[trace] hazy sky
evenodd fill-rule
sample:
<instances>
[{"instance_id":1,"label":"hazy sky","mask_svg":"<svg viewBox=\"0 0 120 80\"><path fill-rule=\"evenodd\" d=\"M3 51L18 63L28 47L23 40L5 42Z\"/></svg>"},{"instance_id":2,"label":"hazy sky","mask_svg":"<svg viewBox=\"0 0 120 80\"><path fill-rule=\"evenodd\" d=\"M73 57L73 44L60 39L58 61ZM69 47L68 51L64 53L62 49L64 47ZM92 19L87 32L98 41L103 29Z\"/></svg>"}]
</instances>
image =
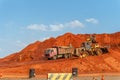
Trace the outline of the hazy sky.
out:
<instances>
[{"instance_id":1,"label":"hazy sky","mask_svg":"<svg viewBox=\"0 0 120 80\"><path fill-rule=\"evenodd\" d=\"M0 57L3 57L9 54L19 51L25 47L27 45L38 40L42 41L50 37L55 37L59 35L61 35L67 32L71 32L76 34L79 33L111 33L115 32L120 31L120 0L0 0Z\"/></svg>"}]
</instances>

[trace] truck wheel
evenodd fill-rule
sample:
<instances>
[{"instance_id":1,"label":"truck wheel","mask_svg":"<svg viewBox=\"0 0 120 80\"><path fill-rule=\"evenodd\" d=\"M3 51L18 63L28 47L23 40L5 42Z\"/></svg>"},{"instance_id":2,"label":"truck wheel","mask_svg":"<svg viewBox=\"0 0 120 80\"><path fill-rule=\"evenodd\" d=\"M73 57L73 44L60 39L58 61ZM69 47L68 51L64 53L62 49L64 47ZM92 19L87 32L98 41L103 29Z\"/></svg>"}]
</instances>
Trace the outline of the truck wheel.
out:
<instances>
[{"instance_id":1,"label":"truck wheel","mask_svg":"<svg viewBox=\"0 0 120 80\"><path fill-rule=\"evenodd\" d=\"M83 54L84 56L85 57L90 55L90 52L89 54L86 50Z\"/></svg>"},{"instance_id":2,"label":"truck wheel","mask_svg":"<svg viewBox=\"0 0 120 80\"><path fill-rule=\"evenodd\" d=\"M87 56L87 54L83 54L82 57L83 58Z\"/></svg>"},{"instance_id":3,"label":"truck wheel","mask_svg":"<svg viewBox=\"0 0 120 80\"><path fill-rule=\"evenodd\" d=\"M80 57L80 53L79 54L78 52L77 57Z\"/></svg>"},{"instance_id":4,"label":"truck wheel","mask_svg":"<svg viewBox=\"0 0 120 80\"><path fill-rule=\"evenodd\" d=\"M53 56L53 60L56 60L58 58L55 56Z\"/></svg>"},{"instance_id":5,"label":"truck wheel","mask_svg":"<svg viewBox=\"0 0 120 80\"><path fill-rule=\"evenodd\" d=\"M96 54L99 55L103 54L102 53L102 51L103 50L100 49L96 50Z\"/></svg>"},{"instance_id":6,"label":"truck wheel","mask_svg":"<svg viewBox=\"0 0 120 80\"><path fill-rule=\"evenodd\" d=\"M109 52L108 49L109 48L105 48L105 52L108 53Z\"/></svg>"},{"instance_id":7,"label":"truck wheel","mask_svg":"<svg viewBox=\"0 0 120 80\"><path fill-rule=\"evenodd\" d=\"M91 54L92 52L92 56L97 55L97 51L92 51Z\"/></svg>"},{"instance_id":8,"label":"truck wheel","mask_svg":"<svg viewBox=\"0 0 120 80\"><path fill-rule=\"evenodd\" d=\"M48 58L48 60L51 60L51 58Z\"/></svg>"},{"instance_id":9,"label":"truck wheel","mask_svg":"<svg viewBox=\"0 0 120 80\"><path fill-rule=\"evenodd\" d=\"M64 58L68 58L68 54L66 54L65 53Z\"/></svg>"},{"instance_id":10,"label":"truck wheel","mask_svg":"<svg viewBox=\"0 0 120 80\"><path fill-rule=\"evenodd\" d=\"M68 58L70 58L70 54L68 54Z\"/></svg>"},{"instance_id":11,"label":"truck wheel","mask_svg":"<svg viewBox=\"0 0 120 80\"><path fill-rule=\"evenodd\" d=\"M72 54L70 52L68 55L68 58L71 58L72 56Z\"/></svg>"}]
</instances>

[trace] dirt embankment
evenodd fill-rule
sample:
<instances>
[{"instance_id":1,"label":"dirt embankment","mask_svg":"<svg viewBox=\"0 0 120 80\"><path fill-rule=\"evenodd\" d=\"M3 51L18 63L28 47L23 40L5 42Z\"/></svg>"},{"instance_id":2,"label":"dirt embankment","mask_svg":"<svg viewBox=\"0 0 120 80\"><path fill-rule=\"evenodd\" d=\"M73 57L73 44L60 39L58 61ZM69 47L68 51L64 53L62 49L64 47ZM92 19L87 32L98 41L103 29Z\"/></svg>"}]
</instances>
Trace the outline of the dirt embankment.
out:
<instances>
[{"instance_id":1,"label":"dirt embankment","mask_svg":"<svg viewBox=\"0 0 120 80\"><path fill-rule=\"evenodd\" d=\"M6 74L28 74L30 68L35 68L36 70L36 74L46 74L50 72L71 72L71 71L73 67L77 67L80 74L81 73L95 73L116 72L120 72L120 32L116 32L118 33L108 34L96 34L96 39L99 44L104 45L110 46L110 52L107 54L102 55L98 56L91 56L84 58L78 58L74 57L70 59L63 59L51 60L47 60L43 57L44 51L47 48L54 46L67 46L70 44L75 47L79 47L80 46L82 42L86 41L87 37L89 37L89 34L78 34L76 35L71 33L67 33L61 36L59 36L56 38L51 38L44 41L43 42L37 41L36 42L29 45L21 51L17 53L12 54L0 60L0 73Z\"/></svg>"}]
</instances>

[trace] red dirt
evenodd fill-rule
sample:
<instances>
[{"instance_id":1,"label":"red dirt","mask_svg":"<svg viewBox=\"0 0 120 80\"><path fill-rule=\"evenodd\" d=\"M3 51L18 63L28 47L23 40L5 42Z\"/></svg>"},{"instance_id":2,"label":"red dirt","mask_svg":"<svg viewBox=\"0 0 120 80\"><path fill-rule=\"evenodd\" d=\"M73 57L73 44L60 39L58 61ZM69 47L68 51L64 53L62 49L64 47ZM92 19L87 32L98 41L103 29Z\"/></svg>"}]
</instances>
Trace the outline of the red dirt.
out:
<instances>
[{"instance_id":1,"label":"red dirt","mask_svg":"<svg viewBox=\"0 0 120 80\"><path fill-rule=\"evenodd\" d=\"M120 72L120 32L115 32L117 33L107 34L96 34L96 38L98 43L102 45L106 45L110 46L110 51L108 54L104 54L99 56L91 56L84 58L79 58L75 57L70 59L62 59L52 60L48 60L43 57L44 51L47 48L54 46L66 46L70 44L75 47L79 47L82 42L86 41L86 38L89 37L89 34L78 34L76 35L71 33L67 33L63 35L56 38L51 38L44 41L43 42L37 41L36 42L29 45L21 51L17 53L12 54L2 59L0 59L0 73L7 74L28 74L30 68L35 68L36 72L36 74L46 74L50 72L71 72L73 67L77 67L79 71L79 73L97 73L116 72Z\"/></svg>"}]
</instances>

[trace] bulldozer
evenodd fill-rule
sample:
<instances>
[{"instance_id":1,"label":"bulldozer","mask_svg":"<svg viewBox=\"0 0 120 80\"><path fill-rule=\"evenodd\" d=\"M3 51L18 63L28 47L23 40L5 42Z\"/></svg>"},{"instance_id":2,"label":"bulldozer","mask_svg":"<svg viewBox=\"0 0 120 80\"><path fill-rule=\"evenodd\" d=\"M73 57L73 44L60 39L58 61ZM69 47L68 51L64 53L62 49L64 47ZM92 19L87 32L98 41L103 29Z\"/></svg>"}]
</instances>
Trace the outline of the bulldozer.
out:
<instances>
[{"instance_id":1,"label":"bulldozer","mask_svg":"<svg viewBox=\"0 0 120 80\"><path fill-rule=\"evenodd\" d=\"M108 47L102 46L100 46L96 40L96 39L95 35L90 35L89 38L87 38L86 42L83 42L80 47L80 57L84 57L92 55L92 56L97 55L99 55L104 54L109 52L108 49Z\"/></svg>"}]
</instances>

